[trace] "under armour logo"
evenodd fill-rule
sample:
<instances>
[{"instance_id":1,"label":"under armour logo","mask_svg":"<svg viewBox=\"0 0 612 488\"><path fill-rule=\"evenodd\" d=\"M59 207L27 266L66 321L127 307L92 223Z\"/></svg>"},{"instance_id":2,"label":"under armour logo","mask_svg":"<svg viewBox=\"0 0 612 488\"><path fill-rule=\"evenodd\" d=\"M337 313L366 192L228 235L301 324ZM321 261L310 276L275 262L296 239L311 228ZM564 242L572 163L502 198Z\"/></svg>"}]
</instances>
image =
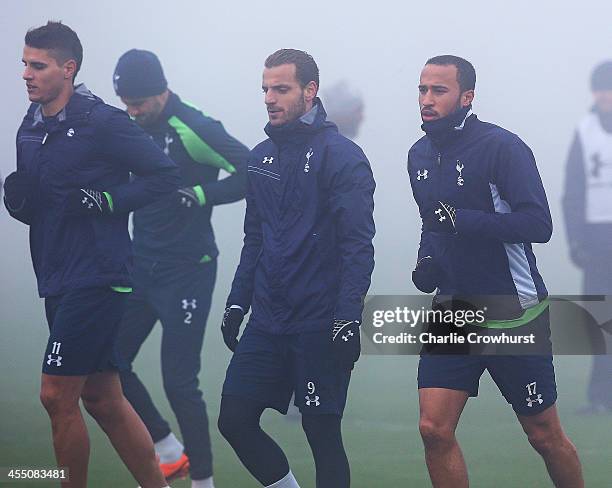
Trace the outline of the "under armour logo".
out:
<instances>
[{"instance_id":1,"label":"under armour logo","mask_svg":"<svg viewBox=\"0 0 612 488\"><path fill-rule=\"evenodd\" d=\"M319 402L320 397L318 395L314 395L313 399L310 395L306 395L305 398L306 402L305 402L307 406L309 406L313 403L315 407L318 407L320 404L320 400Z\"/></svg>"},{"instance_id":2,"label":"under armour logo","mask_svg":"<svg viewBox=\"0 0 612 488\"><path fill-rule=\"evenodd\" d=\"M349 342L347 341L351 338L350 337L354 336L354 334L352 330L349 330L346 335L343 335L342 338L345 342Z\"/></svg>"},{"instance_id":3,"label":"under armour logo","mask_svg":"<svg viewBox=\"0 0 612 488\"><path fill-rule=\"evenodd\" d=\"M197 307L197 299L190 299L192 300L183 299L182 302L182 306L183 310L187 310L189 308L196 309Z\"/></svg>"},{"instance_id":4,"label":"under armour logo","mask_svg":"<svg viewBox=\"0 0 612 488\"><path fill-rule=\"evenodd\" d=\"M442 215L442 209L438 208L434 213L438 215L439 219L438 217L439 222L444 222L442 221L446 220L446 216Z\"/></svg>"},{"instance_id":5,"label":"under armour logo","mask_svg":"<svg viewBox=\"0 0 612 488\"><path fill-rule=\"evenodd\" d=\"M537 394L536 398L528 397L527 396L526 401L528 405L528 407L532 408L534 404L542 404L543 402L542 398L542 394Z\"/></svg>"},{"instance_id":6,"label":"under armour logo","mask_svg":"<svg viewBox=\"0 0 612 488\"><path fill-rule=\"evenodd\" d=\"M168 134L166 134L164 140L165 146L163 150L163 152L167 155L169 155L170 151L169 146L173 141L173 138Z\"/></svg>"},{"instance_id":7,"label":"under armour logo","mask_svg":"<svg viewBox=\"0 0 612 488\"><path fill-rule=\"evenodd\" d=\"M69 137L73 137L75 133L74 129L73 128L69 128L67 132L67 136Z\"/></svg>"},{"instance_id":8,"label":"under armour logo","mask_svg":"<svg viewBox=\"0 0 612 488\"><path fill-rule=\"evenodd\" d=\"M419 182L422 178L424 180L428 178L428 170L426 169L422 170L424 171L418 170L417 173L417 179Z\"/></svg>"},{"instance_id":9,"label":"under armour logo","mask_svg":"<svg viewBox=\"0 0 612 488\"><path fill-rule=\"evenodd\" d=\"M306 159L307 159L306 163L304 167L304 172L307 173L308 173L310 169L309 162L313 154L313 150L314 149L310 148L306 155Z\"/></svg>"},{"instance_id":10,"label":"under armour logo","mask_svg":"<svg viewBox=\"0 0 612 488\"><path fill-rule=\"evenodd\" d=\"M274 157L264 157L262 161L262 164L272 164L274 159Z\"/></svg>"},{"instance_id":11,"label":"under armour logo","mask_svg":"<svg viewBox=\"0 0 612 488\"><path fill-rule=\"evenodd\" d=\"M46 362L49 366L53 363L55 363L57 367L61 366L62 364L62 356L59 356L58 354L57 358L53 358L53 355L51 354L48 355L48 359Z\"/></svg>"},{"instance_id":12,"label":"under armour logo","mask_svg":"<svg viewBox=\"0 0 612 488\"><path fill-rule=\"evenodd\" d=\"M89 197L84 197L82 201L82 204L86 206L89 210L90 209L92 208L94 204L87 198Z\"/></svg>"},{"instance_id":13,"label":"under armour logo","mask_svg":"<svg viewBox=\"0 0 612 488\"><path fill-rule=\"evenodd\" d=\"M192 205L192 200L184 196L182 196L181 199L181 205L185 206L189 209Z\"/></svg>"},{"instance_id":14,"label":"under armour logo","mask_svg":"<svg viewBox=\"0 0 612 488\"><path fill-rule=\"evenodd\" d=\"M462 176L462 170L464 169L464 165L458 160L457 161L456 169L459 174L457 180L457 185L459 186L463 186L464 184L464 180Z\"/></svg>"}]
</instances>

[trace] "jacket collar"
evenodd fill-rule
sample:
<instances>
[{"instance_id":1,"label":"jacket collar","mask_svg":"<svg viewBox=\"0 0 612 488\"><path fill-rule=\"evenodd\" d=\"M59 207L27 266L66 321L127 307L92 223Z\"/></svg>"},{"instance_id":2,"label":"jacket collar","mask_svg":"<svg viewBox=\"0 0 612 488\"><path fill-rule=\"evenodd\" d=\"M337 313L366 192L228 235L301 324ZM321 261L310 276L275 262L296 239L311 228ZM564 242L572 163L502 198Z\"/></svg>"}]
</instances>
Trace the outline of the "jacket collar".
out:
<instances>
[{"instance_id":1,"label":"jacket collar","mask_svg":"<svg viewBox=\"0 0 612 488\"><path fill-rule=\"evenodd\" d=\"M272 126L269 122L265 127L264 132L276 143L290 143L301 144L310 138L315 134L328 127L337 127L331 122L327 121L327 115L320 99L317 97L311 110L297 119L280 126Z\"/></svg>"},{"instance_id":2,"label":"jacket collar","mask_svg":"<svg viewBox=\"0 0 612 488\"><path fill-rule=\"evenodd\" d=\"M74 92L66 105L56 116L56 120L60 123L65 121L70 116L76 116L88 113L92 101L100 100L88 89L83 82L75 87ZM30 106L30 111L33 111L33 119L32 126L35 127L40 124L44 124L44 119L42 111L42 105L35 103Z\"/></svg>"},{"instance_id":3,"label":"jacket collar","mask_svg":"<svg viewBox=\"0 0 612 488\"><path fill-rule=\"evenodd\" d=\"M422 129L438 148L443 149L457 139L462 133L465 127L471 123L470 120L476 118L476 116L472 117L472 108L471 105L461 108L443 118L429 122L424 122L421 126Z\"/></svg>"}]
</instances>

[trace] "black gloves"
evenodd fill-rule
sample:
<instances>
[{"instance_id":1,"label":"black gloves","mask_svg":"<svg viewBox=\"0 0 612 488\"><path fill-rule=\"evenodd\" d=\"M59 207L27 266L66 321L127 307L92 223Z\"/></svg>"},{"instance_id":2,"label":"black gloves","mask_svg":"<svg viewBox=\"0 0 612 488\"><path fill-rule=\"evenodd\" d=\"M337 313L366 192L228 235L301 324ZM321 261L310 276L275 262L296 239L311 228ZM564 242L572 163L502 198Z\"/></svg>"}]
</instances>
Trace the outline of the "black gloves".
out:
<instances>
[{"instance_id":1,"label":"black gloves","mask_svg":"<svg viewBox=\"0 0 612 488\"><path fill-rule=\"evenodd\" d=\"M91 189L77 189L69 192L66 198L65 209L67 214L73 216L98 216L112 213L112 199L109 193Z\"/></svg>"},{"instance_id":2,"label":"black gloves","mask_svg":"<svg viewBox=\"0 0 612 488\"><path fill-rule=\"evenodd\" d=\"M332 338L332 348L335 359L342 368L349 369L353 369L354 363L358 360L361 351L359 321L340 320L336 319L333 323Z\"/></svg>"},{"instance_id":3,"label":"black gloves","mask_svg":"<svg viewBox=\"0 0 612 488\"><path fill-rule=\"evenodd\" d=\"M234 306L232 307L226 307L223 318L221 328L223 339L227 347L233 352L234 352L238 343L237 337L238 337L240 326L244 318L244 312L241 307Z\"/></svg>"},{"instance_id":4,"label":"black gloves","mask_svg":"<svg viewBox=\"0 0 612 488\"><path fill-rule=\"evenodd\" d=\"M417 289L425 293L431 293L439 286L444 272L431 256L425 256L418 261L416 266L412 273L412 280Z\"/></svg>"},{"instance_id":5,"label":"black gloves","mask_svg":"<svg viewBox=\"0 0 612 488\"><path fill-rule=\"evenodd\" d=\"M452 205L439 201L423 216L423 230L441 233L449 233L453 234L456 233L455 223L456 215L455 209Z\"/></svg>"},{"instance_id":6,"label":"black gloves","mask_svg":"<svg viewBox=\"0 0 612 488\"><path fill-rule=\"evenodd\" d=\"M18 212L26 206L26 202L34 200L38 194L35 186L26 173L22 172L14 172L8 175L4 183L5 203L8 209L15 212Z\"/></svg>"},{"instance_id":7,"label":"black gloves","mask_svg":"<svg viewBox=\"0 0 612 488\"><path fill-rule=\"evenodd\" d=\"M188 208L196 208L204 206L206 202L206 198L203 190L200 185L197 185L193 187L188 187L182 188L178 190L178 202L181 207Z\"/></svg>"}]
</instances>

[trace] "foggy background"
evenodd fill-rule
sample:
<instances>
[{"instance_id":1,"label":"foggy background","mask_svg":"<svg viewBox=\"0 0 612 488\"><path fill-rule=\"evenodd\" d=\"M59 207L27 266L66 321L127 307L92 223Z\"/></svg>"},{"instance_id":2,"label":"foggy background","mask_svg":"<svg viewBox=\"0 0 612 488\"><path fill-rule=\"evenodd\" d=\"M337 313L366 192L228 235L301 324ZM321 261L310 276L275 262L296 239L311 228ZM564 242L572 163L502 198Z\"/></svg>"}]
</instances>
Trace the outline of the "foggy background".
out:
<instances>
[{"instance_id":1,"label":"foggy background","mask_svg":"<svg viewBox=\"0 0 612 488\"><path fill-rule=\"evenodd\" d=\"M459 55L471 61L478 72L474 110L482 120L494 122L519 135L533 149L547 192L555 226L551 243L535 246L538 264L551 294L579 291L579 275L568 259L560 205L565 160L575 126L590 106L589 75L594 65L612 57L612 3L585 1L564 6L556 2L439 2L400 6L393 2L310 2L302 4L246 2L129 2L23 1L7 4L0 19L3 112L0 122L0 170L4 177L15 168L14 136L28 105L21 60L25 30L46 23L47 19L61 20L76 30L84 47L84 60L78 79L108 103L122 107L112 88L112 74L118 57L130 48L150 49L159 56L171 89L213 117L221 120L229 132L251 148L265 137L262 130L267 120L261 89L261 72L266 56L282 46L308 50L319 64L322 90L343 78L360 91L365 101L364 122L357 140L371 161L377 183L376 202L376 264L371 291L377 293L415 293L409 274L414 264L418 242L418 218L406 171L406 153L421 135L416 88L421 67L429 56L446 53ZM0 210L0 224L2 238L0 298L3 302L16 294L33 294L34 280L27 245L27 228ZM224 295L240 249L243 203L214 209L214 223L221 254L217 293Z\"/></svg>"},{"instance_id":2,"label":"foggy background","mask_svg":"<svg viewBox=\"0 0 612 488\"><path fill-rule=\"evenodd\" d=\"M312 54L320 68L322 90L345 78L364 98L364 120L357 140L371 161L377 185L375 198L376 240L376 265L370 292L380 294L416 294L409 277L415 261L420 225L406 170L407 149L421 136L417 86L420 71L427 58L440 54L457 54L473 62L477 75L474 111L481 120L493 122L517 134L533 149L547 193L555 227L551 243L534 246L538 267L551 294L581 292L580 272L569 262L561 211L561 197L566 156L576 124L591 106L589 79L593 66L612 57L612 2L588 0L566 4L551 1L373 2L335 1L284 2L126 1L87 2L67 1L20 1L4 2L0 22L2 115L0 119L0 171L4 177L15 169L15 133L29 104L23 79L21 57L25 32L50 20L61 20L77 32L84 47L84 61L77 79L108 103L124 108L112 90L112 74L118 57L131 48L149 49L159 56L171 90L222 122L230 133L251 148L265 137L262 130L267 120L261 88L262 65L268 54L282 47L300 48ZM47 330L31 264L26 226L10 218L3 206L0 210L0 332L0 362L2 391L12 368L28 365L32 372L32 390L37 385ZM215 208L212 219L220 252L218 277L204 353L220 346L218 326L241 246L244 202Z\"/></svg>"}]
</instances>

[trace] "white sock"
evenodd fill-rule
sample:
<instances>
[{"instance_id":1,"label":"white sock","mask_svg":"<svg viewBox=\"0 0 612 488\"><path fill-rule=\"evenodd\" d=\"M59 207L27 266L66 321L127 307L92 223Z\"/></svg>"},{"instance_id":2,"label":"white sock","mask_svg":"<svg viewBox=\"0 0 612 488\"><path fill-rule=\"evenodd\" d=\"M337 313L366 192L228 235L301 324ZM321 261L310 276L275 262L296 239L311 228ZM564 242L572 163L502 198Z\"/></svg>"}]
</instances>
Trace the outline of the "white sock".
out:
<instances>
[{"instance_id":1,"label":"white sock","mask_svg":"<svg viewBox=\"0 0 612 488\"><path fill-rule=\"evenodd\" d=\"M267 488L300 488L295 478L290 470L287 475L280 480L268 486Z\"/></svg>"},{"instance_id":2,"label":"white sock","mask_svg":"<svg viewBox=\"0 0 612 488\"><path fill-rule=\"evenodd\" d=\"M172 432L169 435L154 444L155 452L159 455L160 463L166 464L175 462L179 460L183 453L183 446L180 441L176 438Z\"/></svg>"},{"instance_id":3,"label":"white sock","mask_svg":"<svg viewBox=\"0 0 612 488\"><path fill-rule=\"evenodd\" d=\"M212 478L212 476L205 479L195 480L192 479L191 484L191 488L214 488L213 476Z\"/></svg>"}]
</instances>

